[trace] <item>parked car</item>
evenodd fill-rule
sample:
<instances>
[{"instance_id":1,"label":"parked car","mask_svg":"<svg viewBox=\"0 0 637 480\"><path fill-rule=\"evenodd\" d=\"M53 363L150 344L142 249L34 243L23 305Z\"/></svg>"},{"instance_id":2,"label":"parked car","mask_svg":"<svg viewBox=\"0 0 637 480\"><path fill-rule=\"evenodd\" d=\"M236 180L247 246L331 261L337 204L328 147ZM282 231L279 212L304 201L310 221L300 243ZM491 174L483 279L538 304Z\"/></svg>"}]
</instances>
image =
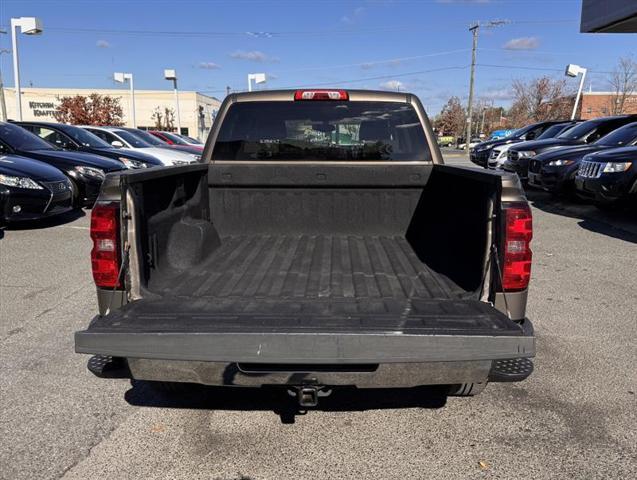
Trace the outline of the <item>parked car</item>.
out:
<instances>
[{"instance_id":1,"label":"parked car","mask_svg":"<svg viewBox=\"0 0 637 480\"><path fill-rule=\"evenodd\" d=\"M575 181L577 194L584 198L593 199L596 204L603 208L612 207L623 204L628 204L637 210L637 146L599 151L585 156L581 162Z\"/></svg>"},{"instance_id":2,"label":"parked car","mask_svg":"<svg viewBox=\"0 0 637 480\"><path fill-rule=\"evenodd\" d=\"M437 142L439 146L444 147L450 147L454 144L455 140L455 137L450 135L444 135L442 136L438 136L437 138Z\"/></svg>"},{"instance_id":3,"label":"parked car","mask_svg":"<svg viewBox=\"0 0 637 480\"><path fill-rule=\"evenodd\" d=\"M188 136L180 134L175 134L179 137L188 143L194 145L202 145L203 147L203 142L195 138Z\"/></svg>"},{"instance_id":4,"label":"parked car","mask_svg":"<svg viewBox=\"0 0 637 480\"><path fill-rule=\"evenodd\" d=\"M513 146L521 142L512 142L493 147L488 159L488 168L493 169L500 169L507 158L508 150ZM555 124L549 127L541 134L537 138L537 140L541 140L550 138L554 138L558 135L580 123L580 121L569 121L567 122Z\"/></svg>"},{"instance_id":5,"label":"parked car","mask_svg":"<svg viewBox=\"0 0 637 480\"><path fill-rule=\"evenodd\" d=\"M0 155L0 226L10 222L44 218L64 213L72 209L72 188L70 180L58 169L42 162L15 155Z\"/></svg>"},{"instance_id":6,"label":"parked car","mask_svg":"<svg viewBox=\"0 0 637 480\"><path fill-rule=\"evenodd\" d=\"M473 137L469 143L469 148L471 149L475 147L479 144L482 143L482 139L478 137ZM467 149L467 147L466 140L462 140L463 143L458 143L458 148L463 150Z\"/></svg>"},{"instance_id":7,"label":"parked car","mask_svg":"<svg viewBox=\"0 0 637 480\"><path fill-rule=\"evenodd\" d=\"M547 139L523 142L510 148L507 155L507 159L502 166L505 171L517 173L520 179L524 181L528 180L528 168L530 159L541 153L558 148L588 144L593 143L609 133L629 123L637 121L637 115L621 115L619 116L604 117L583 122L552 139Z\"/></svg>"},{"instance_id":8,"label":"parked car","mask_svg":"<svg viewBox=\"0 0 637 480\"><path fill-rule=\"evenodd\" d=\"M138 151L130 150L125 152L112 146L97 136L84 129L77 126L45 122L14 122L54 145L65 150L82 151L110 158L121 162L128 168L146 168L164 165L159 160L152 156Z\"/></svg>"},{"instance_id":9,"label":"parked car","mask_svg":"<svg viewBox=\"0 0 637 480\"><path fill-rule=\"evenodd\" d=\"M120 149L124 152L133 151L139 151L157 158L164 165L180 165L194 162L198 160L194 155L165 148L150 143L138 135L133 134L127 129L123 127L114 127L82 126L82 128L97 136L114 147ZM160 141L151 136L155 141Z\"/></svg>"},{"instance_id":10,"label":"parked car","mask_svg":"<svg viewBox=\"0 0 637 480\"><path fill-rule=\"evenodd\" d=\"M585 155L595 152L621 147L637 145L637 121L617 129L592 144L588 144L551 150L541 154L530 160L528 177L530 185L555 193L573 193L575 189L575 177L578 171L580 161Z\"/></svg>"},{"instance_id":11,"label":"parked car","mask_svg":"<svg viewBox=\"0 0 637 480\"><path fill-rule=\"evenodd\" d=\"M489 140L497 140L505 138L511 135L515 132L515 130L509 129L501 129L492 132L489 138Z\"/></svg>"},{"instance_id":12,"label":"parked car","mask_svg":"<svg viewBox=\"0 0 637 480\"><path fill-rule=\"evenodd\" d=\"M41 161L59 169L70 178L73 189L73 203L75 207L91 207L96 199L103 181L107 173L125 169L124 163L89 153L63 150L52 145L38 136L15 124L0 122L0 154L14 154Z\"/></svg>"},{"instance_id":13,"label":"parked car","mask_svg":"<svg viewBox=\"0 0 637 480\"><path fill-rule=\"evenodd\" d=\"M488 166L488 160L491 154L492 149L503 145L507 145L513 143L517 143L538 138L544 131L553 125L562 122L558 121L547 121L531 124L514 131L511 135L501 139L484 141L475 146L470 153L470 160L474 163L485 168Z\"/></svg>"},{"instance_id":14,"label":"parked car","mask_svg":"<svg viewBox=\"0 0 637 480\"><path fill-rule=\"evenodd\" d=\"M192 153L198 154L200 155L203 150L203 145L194 145L187 142L177 135L173 133L169 132L151 130L147 132L174 148Z\"/></svg>"},{"instance_id":15,"label":"parked car","mask_svg":"<svg viewBox=\"0 0 637 480\"><path fill-rule=\"evenodd\" d=\"M122 129L150 144L156 147L171 150L176 150L184 154L190 154L190 158L198 162L201 158L201 154L203 149L195 146L178 146L169 144L149 132L149 131L126 127L119 127Z\"/></svg>"},{"instance_id":16,"label":"parked car","mask_svg":"<svg viewBox=\"0 0 637 480\"><path fill-rule=\"evenodd\" d=\"M99 311L86 329L75 333L75 352L98 355L88 366L97 376L123 376L159 382L190 382L231 386L277 385L294 393L301 407L313 406L335 386L390 387L437 384L454 395L475 395L489 382L521 381L531 375L535 343L533 328L525 313L531 264L532 215L517 176L445 165L421 102L413 94L360 91L299 90L231 94L224 100L210 135L214 142L202 164L124 173L107 179L91 221L93 277L96 283ZM344 145L332 142L332 131L345 121L359 132L355 141Z\"/></svg>"}]
</instances>

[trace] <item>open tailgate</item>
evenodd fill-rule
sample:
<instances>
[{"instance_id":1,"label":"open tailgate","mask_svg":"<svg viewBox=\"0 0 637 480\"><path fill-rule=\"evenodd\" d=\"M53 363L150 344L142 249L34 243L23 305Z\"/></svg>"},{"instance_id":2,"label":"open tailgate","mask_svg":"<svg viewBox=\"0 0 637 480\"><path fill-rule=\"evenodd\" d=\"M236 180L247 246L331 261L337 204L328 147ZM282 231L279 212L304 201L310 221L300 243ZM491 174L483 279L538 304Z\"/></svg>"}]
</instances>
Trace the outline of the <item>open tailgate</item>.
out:
<instances>
[{"instance_id":1,"label":"open tailgate","mask_svg":"<svg viewBox=\"0 0 637 480\"><path fill-rule=\"evenodd\" d=\"M165 298L156 300L144 299L129 304L103 317L95 317L87 330L75 332L75 352L134 358L227 362L274 363L380 363L484 360L531 357L535 355L535 337L487 303L474 300L413 300L408 307L385 300L384 313L347 313L348 308L334 303L315 310L294 302L262 304L257 300L240 313L222 313L229 308L220 305L217 312L207 309L198 311L196 299ZM359 306L357 312L365 311Z\"/></svg>"}]
</instances>

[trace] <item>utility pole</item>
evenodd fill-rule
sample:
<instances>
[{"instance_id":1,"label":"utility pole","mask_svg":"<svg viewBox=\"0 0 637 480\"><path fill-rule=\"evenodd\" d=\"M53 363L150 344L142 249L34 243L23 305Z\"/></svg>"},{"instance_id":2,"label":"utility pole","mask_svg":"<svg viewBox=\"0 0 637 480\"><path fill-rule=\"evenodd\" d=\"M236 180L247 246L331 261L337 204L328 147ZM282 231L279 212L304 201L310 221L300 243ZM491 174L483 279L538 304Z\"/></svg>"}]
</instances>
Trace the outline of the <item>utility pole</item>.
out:
<instances>
[{"instance_id":1,"label":"utility pole","mask_svg":"<svg viewBox=\"0 0 637 480\"><path fill-rule=\"evenodd\" d=\"M231 89L231 87L230 86L226 86L226 96L230 95Z\"/></svg>"},{"instance_id":2,"label":"utility pole","mask_svg":"<svg viewBox=\"0 0 637 480\"><path fill-rule=\"evenodd\" d=\"M486 28L492 28L506 24L511 22L508 20L493 20L495 21L490 21L484 24L477 22L471 25L469 29L472 33L472 57L470 73L470 84L468 104L468 116L467 121L466 136L467 156L470 157L469 146L471 140L472 130L473 99L474 93L474 82L477 46L479 30L481 27Z\"/></svg>"},{"instance_id":3,"label":"utility pole","mask_svg":"<svg viewBox=\"0 0 637 480\"><path fill-rule=\"evenodd\" d=\"M471 141L472 131L473 98L474 92L474 81L475 71L476 55L478 36L480 25L479 23L474 23L469 29L472 33L472 58L470 72L469 99L468 97L468 113L465 143L467 151L467 157L470 158L470 150L469 146Z\"/></svg>"}]
</instances>

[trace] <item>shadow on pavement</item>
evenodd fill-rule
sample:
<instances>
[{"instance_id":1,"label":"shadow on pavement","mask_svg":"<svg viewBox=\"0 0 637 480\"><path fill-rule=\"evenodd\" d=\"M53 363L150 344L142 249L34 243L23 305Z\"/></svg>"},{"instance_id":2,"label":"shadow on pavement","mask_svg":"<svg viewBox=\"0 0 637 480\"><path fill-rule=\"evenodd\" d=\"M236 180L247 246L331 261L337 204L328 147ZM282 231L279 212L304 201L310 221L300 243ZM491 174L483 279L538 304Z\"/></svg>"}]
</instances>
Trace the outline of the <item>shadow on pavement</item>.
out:
<instances>
[{"instance_id":1,"label":"shadow on pavement","mask_svg":"<svg viewBox=\"0 0 637 480\"><path fill-rule=\"evenodd\" d=\"M49 228L59 226L72 222L86 215L85 210L77 209L79 210L74 210L55 216L37 220L14 222L9 224L4 228L9 231L31 230Z\"/></svg>"},{"instance_id":2,"label":"shadow on pavement","mask_svg":"<svg viewBox=\"0 0 637 480\"><path fill-rule=\"evenodd\" d=\"M440 387L426 387L379 389L357 389L353 387L342 387L334 388L331 395L319 399L318 406L308 409L299 406L295 398L288 394L285 387L219 387L196 385L188 385L176 392L160 392L153 388L152 382L131 380L132 388L125 393L125 400L131 405L149 407L214 410L263 411L271 411L280 416L282 423L294 423L295 416L305 414L309 410L330 412L335 411L362 411L374 409L418 408L437 409L444 407L447 399L446 390Z\"/></svg>"},{"instance_id":3,"label":"shadow on pavement","mask_svg":"<svg viewBox=\"0 0 637 480\"><path fill-rule=\"evenodd\" d=\"M628 209L621 209L604 211L585 201L574 197L558 197L543 191L528 188L525 193L532 206L546 212L582 220L577 224L586 230L633 243L637 243L637 213Z\"/></svg>"}]
</instances>

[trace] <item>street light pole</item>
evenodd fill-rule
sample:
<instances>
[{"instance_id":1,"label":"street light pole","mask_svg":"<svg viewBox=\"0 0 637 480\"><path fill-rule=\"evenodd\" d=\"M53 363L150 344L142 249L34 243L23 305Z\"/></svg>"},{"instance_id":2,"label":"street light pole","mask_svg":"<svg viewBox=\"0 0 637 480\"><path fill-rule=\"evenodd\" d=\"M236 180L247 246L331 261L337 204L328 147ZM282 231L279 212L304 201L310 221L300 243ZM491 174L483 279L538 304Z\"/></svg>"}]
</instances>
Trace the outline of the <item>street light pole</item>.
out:
<instances>
[{"instance_id":1,"label":"street light pole","mask_svg":"<svg viewBox=\"0 0 637 480\"><path fill-rule=\"evenodd\" d=\"M4 87L2 77L2 73L0 69L0 121L6 122L8 117L7 116L5 96L4 91ZM10 53L10 50L6 49L0 49L0 57L4 53ZM0 34L5 34L8 32L4 29L0 29Z\"/></svg>"},{"instance_id":2,"label":"street light pole","mask_svg":"<svg viewBox=\"0 0 637 480\"><path fill-rule=\"evenodd\" d=\"M40 20L34 17L22 17L18 18L11 18L10 24L12 43L14 81L14 85L16 101L16 116L18 121L22 121L21 92L19 70L19 58L17 42L17 29L20 28L21 33L29 35L36 35L42 33L42 24Z\"/></svg>"},{"instance_id":3,"label":"street light pole","mask_svg":"<svg viewBox=\"0 0 637 480\"><path fill-rule=\"evenodd\" d=\"M254 80L255 84L259 84L266 83L267 79L267 77L265 73L254 73L252 74L248 74L248 92L252 92L252 81Z\"/></svg>"},{"instance_id":4,"label":"street light pole","mask_svg":"<svg viewBox=\"0 0 637 480\"><path fill-rule=\"evenodd\" d=\"M581 74L581 77L572 113L571 120L573 120L576 114L583 88L587 71L587 69L578 65L573 64L569 64L566 68L565 75L574 78Z\"/></svg>"},{"instance_id":5,"label":"street light pole","mask_svg":"<svg viewBox=\"0 0 637 480\"><path fill-rule=\"evenodd\" d=\"M22 121L21 94L19 64L19 56L18 52L16 30L18 26L14 23L16 19L11 18L11 23L12 54L13 60L14 88L16 107L16 117L18 121Z\"/></svg>"},{"instance_id":6,"label":"street light pole","mask_svg":"<svg viewBox=\"0 0 637 480\"><path fill-rule=\"evenodd\" d=\"M175 101L176 108L177 128L177 133L181 135L181 128L180 113L178 93L177 80L176 70L172 69L165 69L164 72L165 79L173 81Z\"/></svg>"},{"instance_id":7,"label":"street light pole","mask_svg":"<svg viewBox=\"0 0 637 480\"><path fill-rule=\"evenodd\" d=\"M135 97L134 82L133 75L129 74L130 85L131 103L131 113L133 128L136 128L136 122L135 101Z\"/></svg>"},{"instance_id":8,"label":"street light pole","mask_svg":"<svg viewBox=\"0 0 637 480\"><path fill-rule=\"evenodd\" d=\"M134 81L132 73L127 73L117 72L113 74L114 81L120 83L124 83L128 80L130 83L131 105L130 111L132 127L136 129L135 106L135 102Z\"/></svg>"}]
</instances>

